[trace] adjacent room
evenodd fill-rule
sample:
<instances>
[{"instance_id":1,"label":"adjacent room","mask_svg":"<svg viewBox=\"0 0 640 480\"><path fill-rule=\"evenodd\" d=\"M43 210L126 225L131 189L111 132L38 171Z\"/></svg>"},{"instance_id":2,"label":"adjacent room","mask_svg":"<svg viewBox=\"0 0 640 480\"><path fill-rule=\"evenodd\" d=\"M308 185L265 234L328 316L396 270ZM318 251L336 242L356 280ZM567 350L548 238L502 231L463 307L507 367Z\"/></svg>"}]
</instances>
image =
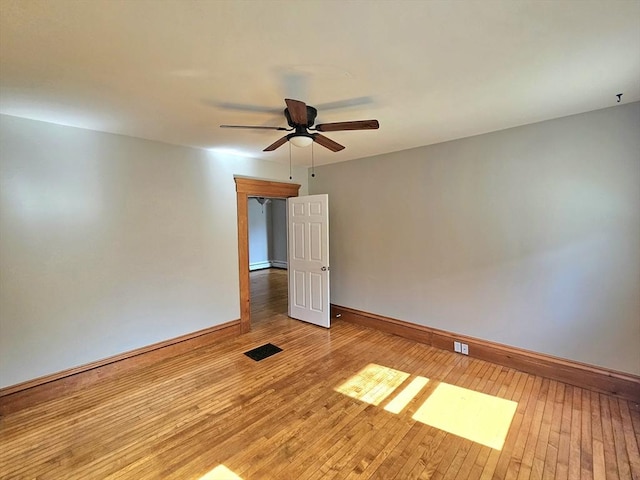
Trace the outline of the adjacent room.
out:
<instances>
[{"instance_id":1,"label":"adjacent room","mask_svg":"<svg viewBox=\"0 0 640 480\"><path fill-rule=\"evenodd\" d=\"M276 319L280 315L287 315L288 311L287 242L287 233L286 198L248 197L248 231L251 319L251 324L254 328L260 323Z\"/></svg>"},{"instance_id":2,"label":"adjacent room","mask_svg":"<svg viewBox=\"0 0 640 480\"><path fill-rule=\"evenodd\" d=\"M640 479L640 0L351 1L241 0L0 0L0 478L147 479Z\"/></svg>"}]
</instances>

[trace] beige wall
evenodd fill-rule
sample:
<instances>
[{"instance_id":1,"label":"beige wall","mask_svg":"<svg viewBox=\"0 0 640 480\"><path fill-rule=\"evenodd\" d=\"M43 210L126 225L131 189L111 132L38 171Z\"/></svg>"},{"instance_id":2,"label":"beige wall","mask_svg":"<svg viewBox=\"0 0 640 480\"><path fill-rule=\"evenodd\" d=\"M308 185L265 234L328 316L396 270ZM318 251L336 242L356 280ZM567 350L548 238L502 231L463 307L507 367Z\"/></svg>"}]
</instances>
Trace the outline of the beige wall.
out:
<instances>
[{"instance_id":1,"label":"beige wall","mask_svg":"<svg viewBox=\"0 0 640 480\"><path fill-rule=\"evenodd\" d=\"M333 303L433 327L640 375L640 114L640 103L636 103L387 155L318 167L309 192L330 194L331 298ZM385 135L383 124L377 135Z\"/></svg>"},{"instance_id":2,"label":"beige wall","mask_svg":"<svg viewBox=\"0 0 640 480\"><path fill-rule=\"evenodd\" d=\"M0 115L0 386L7 386L158 342L239 318L236 209L234 174L289 181L289 166L249 159ZM303 184L302 193L306 192L306 168L295 168L293 181Z\"/></svg>"}]
</instances>

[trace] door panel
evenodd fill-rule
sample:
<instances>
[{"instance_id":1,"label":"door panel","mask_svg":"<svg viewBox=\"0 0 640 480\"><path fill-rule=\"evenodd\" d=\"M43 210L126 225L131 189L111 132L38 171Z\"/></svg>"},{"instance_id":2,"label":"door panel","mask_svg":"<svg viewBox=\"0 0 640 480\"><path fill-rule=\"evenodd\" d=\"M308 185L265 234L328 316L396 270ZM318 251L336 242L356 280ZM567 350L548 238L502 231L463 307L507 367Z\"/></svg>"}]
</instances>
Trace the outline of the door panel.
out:
<instances>
[{"instance_id":1,"label":"door panel","mask_svg":"<svg viewBox=\"0 0 640 480\"><path fill-rule=\"evenodd\" d=\"M293 240L294 244L293 253L293 259L303 261L305 260L305 245L304 224L299 222L293 224L293 233L294 237Z\"/></svg>"},{"instance_id":2,"label":"door panel","mask_svg":"<svg viewBox=\"0 0 640 480\"><path fill-rule=\"evenodd\" d=\"M310 252L309 259L312 261L322 262L322 223L309 223L309 236Z\"/></svg>"},{"instance_id":3,"label":"door panel","mask_svg":"<svg viewBox=\"0 0 640 480\"><path fill-rule=\"evenodd\" d=\"M293 295L295 307L305 309L306 307L305 275L304 271L299 271L293 270L294 280L294 295Z\"/></svg>"},{"instance_id":4,"label":"door panel","mask_svg":"<svg viewBox=\"0 0 640 480\"><path fill-rule=\"evenodd\" d=\"M311 293L310 297L311 301L310 309L316 312L321 312L323 307L322 276L320 273L310 272L310 287Z\"/></svg>"},{"instance_id":5,"label":"door panel","mask_svg":"<svg viewBox=\"0 0 640 480\"><path fill-rule=\"evenodd\" d=\"M289 316L328 328L330 325L329 304L329 248L328 225L328 194L288 198L289 264Z\"/></svg>"}]
</instances>

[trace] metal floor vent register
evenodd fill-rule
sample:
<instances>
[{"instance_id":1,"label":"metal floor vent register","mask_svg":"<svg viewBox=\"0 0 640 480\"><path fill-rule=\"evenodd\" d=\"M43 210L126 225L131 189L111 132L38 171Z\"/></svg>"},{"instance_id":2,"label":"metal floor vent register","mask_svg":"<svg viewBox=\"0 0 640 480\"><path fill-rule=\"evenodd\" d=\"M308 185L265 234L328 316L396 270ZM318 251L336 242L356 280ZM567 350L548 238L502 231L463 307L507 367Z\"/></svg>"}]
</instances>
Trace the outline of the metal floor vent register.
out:
<instances>
[{"instance_id":1,"label":"metal floor vent register","mask_svg":"<svg viewBox=\"0 0 640 480\"><path fill-rule=\"evenodd\" d=\"M244 353L247 356L256 361L262 360L282 351L282 349L270 343L258 347Z\"/></svg>"}]
</instances>

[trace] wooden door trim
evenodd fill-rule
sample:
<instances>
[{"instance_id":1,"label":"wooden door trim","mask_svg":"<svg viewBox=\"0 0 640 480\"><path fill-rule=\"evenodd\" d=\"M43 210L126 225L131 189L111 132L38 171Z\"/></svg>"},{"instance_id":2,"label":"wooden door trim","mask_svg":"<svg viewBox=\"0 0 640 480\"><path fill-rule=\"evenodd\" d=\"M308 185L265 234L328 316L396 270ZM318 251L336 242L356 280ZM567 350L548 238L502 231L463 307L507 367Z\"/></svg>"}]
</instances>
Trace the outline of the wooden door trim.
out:
<instances>
[{"instance_id":1,"label":"wooden door trim","mask_svg":"<svg viewBox=\"0 0 640 480\"><path fill-rule=\"evenodd\" d=\"M250 300L249 255L248 210L248 197L253 196L281 198L297 197L301 185L297 184L262 180L247 178L235 177L237 197L238 256L240 296L240 325L241 333L246 333L250 331L251 327Z\"/></svg>"}]
</instances>

